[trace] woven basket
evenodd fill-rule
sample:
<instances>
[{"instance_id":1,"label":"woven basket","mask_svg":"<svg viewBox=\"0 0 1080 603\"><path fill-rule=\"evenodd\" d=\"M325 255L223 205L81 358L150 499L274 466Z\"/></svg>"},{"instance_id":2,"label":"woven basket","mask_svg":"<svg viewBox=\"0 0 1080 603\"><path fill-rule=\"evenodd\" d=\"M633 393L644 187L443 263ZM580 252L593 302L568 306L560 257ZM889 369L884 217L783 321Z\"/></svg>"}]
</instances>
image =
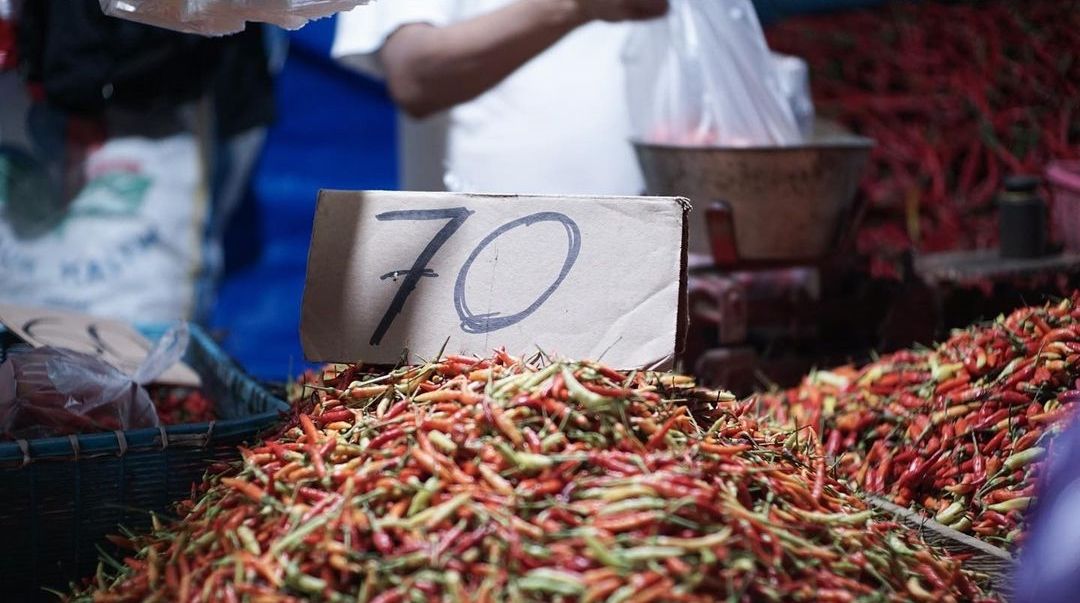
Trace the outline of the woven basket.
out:
<instances>
[{"instance_id":1,"label":"woven basket","mask_svg":"<svg viewBox=\"0 0 1080 603\"><path fill-rule=\"evenodd\" d=\"M173 503L190 495L192 484L201 479L210 462L238 460L237 446L276 424L288 405L265 390L245 373L200 329L192 325L190 343L185 359L202 378L202 389L214 403L218 420L213 422L0 443L0 601L56 600L41 588L65 589L69 583L92 575L99 560L98 546L108 548L105 535L115 533L120 525L137 530L149 527L151 511L168 514ZM147 336L158 336L164 329L141 328Z\"/></svg>"}]
</instances>

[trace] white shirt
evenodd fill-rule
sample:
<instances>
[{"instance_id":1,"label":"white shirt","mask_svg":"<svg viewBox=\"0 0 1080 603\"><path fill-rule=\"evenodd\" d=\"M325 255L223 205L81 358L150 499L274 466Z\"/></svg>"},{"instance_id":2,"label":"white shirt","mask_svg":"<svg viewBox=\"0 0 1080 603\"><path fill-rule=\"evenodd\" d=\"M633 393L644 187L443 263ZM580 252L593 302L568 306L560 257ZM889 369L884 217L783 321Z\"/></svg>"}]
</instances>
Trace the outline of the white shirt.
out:
<instances>
[{"instance_id":1,"label":"white shirt","mask_svg":"<svg viewBox=\"0 0 1080 603\"><path fill-rule=\"evenodd\" d=\"M643 192L643 180L629 139L630 127L621 54L630 25L594 22L578 28L489 91L449 110L445 151L446 188L457 191L511 193L636 195ZM390 34L408 23L449 24L493 11L515 0L383 0L339 15L332 55L370 74L380 75L376 54ZM406 163L428 148L438 147L438 143L409 131L402 133Z\"/></svg>"}]
</instances>

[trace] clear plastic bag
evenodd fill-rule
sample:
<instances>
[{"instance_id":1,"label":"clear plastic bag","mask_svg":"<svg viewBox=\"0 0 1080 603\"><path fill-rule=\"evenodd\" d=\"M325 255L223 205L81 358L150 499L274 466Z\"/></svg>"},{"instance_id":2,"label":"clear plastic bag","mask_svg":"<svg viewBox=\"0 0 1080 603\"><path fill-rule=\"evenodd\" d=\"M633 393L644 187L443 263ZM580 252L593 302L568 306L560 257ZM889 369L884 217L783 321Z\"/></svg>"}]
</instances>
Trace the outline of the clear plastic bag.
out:
<instances>
[{"instance_id":1,"label":"clear plastic bag","mask_svg":"<svg viewBox=\"0 0 1080 603\"><path fill-rule=\"evenodd\" d=\"M371 0L99 0L104 13L112 16L182 32L206 35L223 35L243 31L247 21L267 22L289 29L298 29L311 20L350 10Z\"/></svg>"},{"instance_id":2,"label":"clear plastic bag","mask_svg":"<svg viewBox=\"0 0 1080 603\"><path fill-rule=\"evenodd\" d=\"M624 52L632 129L636 138L645 142L691 146L774 146L800 144L802 136L791 101L798 93L786 92L777 61L769 51L751 0L671 0L669 14L664 18L635 24ZM797 90L799 86L794 84L787 87Z\"/></svg>"},{"instance_id":3,"label":"clear plastic bag","mask_svg":"<svg viewBox=\"0 0 1080 603\"><path fill-rule=\"evenodd\" d=\"M183 357L189 341L187 325L182 324L170 330L160 339L134 374L128 375L97 357L60 348L48 347L9 350L7 361L0 365L0 434L6 437L34 438L100 431L124 430L159 426L158 416L152 400L144 387Z\"/></svg>"},{"instance_id":4,"label":"clear plastic bag","mask_svg":"<svg viewBox=\"0 0 1080 603\"><path fill-rule=\"evenodd\" d=\"M772 56L777 72L780 89L791 108L798 128L803 139L809 138L813 132L815 118L816 114L811 95L808 64L799 57L772 52Z\"/></svg>"}]
</instances>

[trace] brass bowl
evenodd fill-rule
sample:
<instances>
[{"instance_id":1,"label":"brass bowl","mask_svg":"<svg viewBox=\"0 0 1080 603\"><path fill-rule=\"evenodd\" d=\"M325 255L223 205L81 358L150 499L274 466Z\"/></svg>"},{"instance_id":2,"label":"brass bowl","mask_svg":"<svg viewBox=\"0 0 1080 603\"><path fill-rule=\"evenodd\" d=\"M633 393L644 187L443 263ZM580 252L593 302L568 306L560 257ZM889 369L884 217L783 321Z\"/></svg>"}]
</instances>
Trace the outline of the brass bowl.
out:
<instances>
[{"instance_id":1,"label":"brass bowl","mask_svg":"<svg viewBox=\"0 0 1080 603\"><path fill-rule=\"evenodd\" d=\"M709 254L711 249L705 214L711 202L721 201L727 204L733 216L736 249L740 261L776 263L804 263L820 260L831 252L851 221L854 194L869 157L873 140L832 130L819 133L804 145L781 147L683 147L633 141L650 195L688 197L694 207L690 219L689 248L692 253Z\"/></svg>"}]
</instances>

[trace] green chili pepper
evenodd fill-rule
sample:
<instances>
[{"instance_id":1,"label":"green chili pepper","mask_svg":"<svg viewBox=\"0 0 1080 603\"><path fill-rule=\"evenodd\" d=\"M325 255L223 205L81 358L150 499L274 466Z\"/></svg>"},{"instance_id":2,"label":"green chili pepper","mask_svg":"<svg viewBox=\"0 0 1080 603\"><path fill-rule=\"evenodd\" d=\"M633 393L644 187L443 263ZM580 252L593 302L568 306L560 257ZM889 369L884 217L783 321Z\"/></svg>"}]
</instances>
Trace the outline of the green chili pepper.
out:
<instances>
[{"instance_id":1,"label":"green chili pepper","mask_svg":"<svg viewBox=\"0 0 1080 603\"><path fill-rule=\"evenodd\" d=\"M1024 466L1041 458L1047 450L1042 447L1032 447L1023 451L1013 454L1004 461L1003 466L1005 469L1011 471Z\"/></svg>"},{"instance_id":2,"label":"green chili pepper","mask_svg":"<svg viewBox=\"0 0 1080 603\"><path fill-rule=\"evenodd\" d=\"M413 516L427 508L432 497L439 488L439 479L434 476L430 476L424 483L414 496L406 513L407 518Z\"/></svg>"},{"instance_id":3,"label":"green chili pepper","mask_svg":"<svg viewBox=\"0 0 1080 603\"><path fill-rule=\"evenodd\" d=\"M529 572L523 577L516 581L517 586L523 590L543 592L556 595L569 596L581 596L585 591L585 585L583 581L578 575L563 571L547 568L537 568Z\"/></svg>"}]
</instances>

